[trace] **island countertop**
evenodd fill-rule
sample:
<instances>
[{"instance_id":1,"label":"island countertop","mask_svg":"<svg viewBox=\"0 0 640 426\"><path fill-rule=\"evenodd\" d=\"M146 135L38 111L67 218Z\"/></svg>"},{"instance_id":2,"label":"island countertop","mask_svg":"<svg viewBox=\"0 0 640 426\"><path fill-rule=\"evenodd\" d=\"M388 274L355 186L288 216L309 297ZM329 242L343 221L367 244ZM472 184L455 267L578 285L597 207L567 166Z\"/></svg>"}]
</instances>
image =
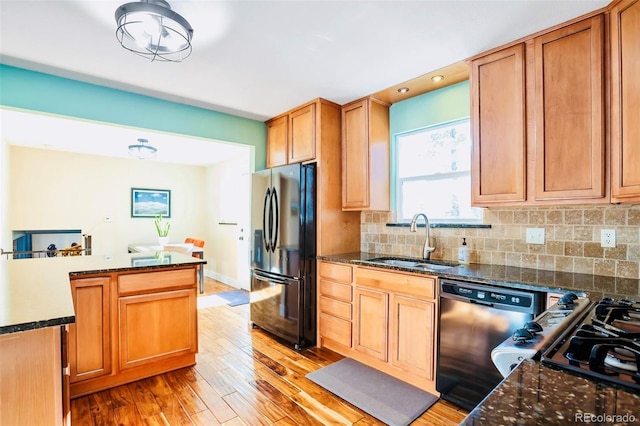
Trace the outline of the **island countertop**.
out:
<instances>
[{"instance_id":1,"label":"island countertop","mask_svg":"<svg viewBox=\"0 0 640 426\"><path fill-rule=\"evenodd\" d=\"M0 334L5 334L45 327L61 325L76 322L70 283L70 277L90 274L178 267L195 264L205 264L206 261L183 254L171 252L147 252L145 253L121 254L110 256L99 255L58 257L30 259L0 259Z\"/></svg>"}]
</instances>

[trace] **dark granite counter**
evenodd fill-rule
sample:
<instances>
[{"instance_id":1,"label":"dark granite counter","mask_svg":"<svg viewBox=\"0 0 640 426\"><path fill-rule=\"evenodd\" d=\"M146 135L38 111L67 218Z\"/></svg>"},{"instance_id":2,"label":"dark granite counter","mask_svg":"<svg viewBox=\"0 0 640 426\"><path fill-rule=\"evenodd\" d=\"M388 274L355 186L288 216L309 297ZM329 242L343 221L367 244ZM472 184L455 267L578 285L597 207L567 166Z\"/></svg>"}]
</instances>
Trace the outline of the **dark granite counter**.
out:
<instances>
[{"instance_id":1,"label":"dark granite counter","mask_svg":"<svg viewBox=\"0 0 640 426\"><path fill-rule=\"evenodd\" d=\"M472 281L484 284L550 292L563 292L572 291L579 295L586 295L593 300L598 300L604 295L616 298L626 298L640 301L640 279L622 278L524 268L500 265L474 264L463 265L435 271L418 271L414 269L388 265L370 264L365 261L374 257L391 256L377 253L357 252L324 256L318 256L318 259L337 262L355 264L363 266L373 266L380 268L432 275L444 278L461 279Z\"/></svg>"},{"instance_id":2,"label":"dark granite counter","mask_svg":"<svg viewBox=\"0 0 640 426\"><path fill-rule=\"evenodd\" d=\"M0 335L26 330L72 323L76 320L71 293L70 276L76 276L117 271L148 270L206 263L207 262L184 254L165 252L149 252L133 254L123 254L111 256L92 255L30 259L0 260Z\"/></svg>"},{"instance_id":3,"label":"dark granite counter","mask_svg":"<svg viewBox=\"0 0 640 426\"><path fill-rule=\"evenodd\" d=\"M461 424L466 425L560 425L592 423L617 425L640 424L640 395L565 372L547 367L538 362L525 360L488 396L473 410Z\"/></svg>"}]
</instances>

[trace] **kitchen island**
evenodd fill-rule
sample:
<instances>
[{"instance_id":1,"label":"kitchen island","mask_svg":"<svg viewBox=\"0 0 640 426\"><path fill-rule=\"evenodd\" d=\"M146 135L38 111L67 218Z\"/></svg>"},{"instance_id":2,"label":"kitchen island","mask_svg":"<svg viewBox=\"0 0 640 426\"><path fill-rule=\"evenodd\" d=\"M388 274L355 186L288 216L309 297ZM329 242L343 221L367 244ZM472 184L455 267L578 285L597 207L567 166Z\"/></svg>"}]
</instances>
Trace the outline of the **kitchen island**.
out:
<instances>
[{"instance_id":1,"label":"kitchen island","mask_svg":"<svg viewBox=\"0 0 640 426\"><path fill-rule=\"evenodd\" d=\"M183 254L162 252L107 256L81 256L34 259L0 260L0 365L0 424L64 424L69 422L69 397L92 392L185 366L194 364L197 348L196 295L197 289L196 266L207 262Z\"/></svg>"}]
</instances>

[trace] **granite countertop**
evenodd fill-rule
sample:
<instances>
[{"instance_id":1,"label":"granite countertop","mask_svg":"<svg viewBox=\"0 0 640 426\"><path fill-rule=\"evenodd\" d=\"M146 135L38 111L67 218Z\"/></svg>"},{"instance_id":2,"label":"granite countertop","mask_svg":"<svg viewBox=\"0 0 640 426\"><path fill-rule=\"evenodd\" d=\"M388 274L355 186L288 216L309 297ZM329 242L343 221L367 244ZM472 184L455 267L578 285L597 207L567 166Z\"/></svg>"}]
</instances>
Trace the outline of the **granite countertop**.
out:
<instances>
[{"instance_id":1,"label":"granite countertop","mask_svg":"<svg viewBox=\"0 0 640 426\"><path fill-rule=\"evenodd\" d=\"M640 279L610 277L594 275L542 270L499 265L475 264L462 265L435 271L418 271L414 269L396 266L365 263L366 260L376 257L394 257L396 256L377 253L354 252L341 254L318 256L318 260L324 260L408 272L418 273L447 278L468 280L484 284L550 292L563 292L572 291L581 296L586 295L593 300L598 300L604 296L640 300ZM423 259L414 259L420 261Z\"/></svg>"},{"instance_id":2,"label":"granite countertop","mask_svg":"<svg viewBox=\"0 0 640 426\"><path fill-rule=\"evenodd\" d=\"M75 315L70 284L70 276L79 276L88 274L142 270L182 266L192 264L205 264L205 261L184 254L164 252L146 252L148 253L124 254L109 256L99 255L59 257L31 259L0 259L0 334L4 334L71 323L75 322Z\"/></svg>"},{"instance_id":3,"label":"granite countertop","mask_svg":"<svg viewBox=\"0 0 640 426\"><path fill-rule=\"evenodd\" d=\"M620 425L640 422L640 395L562 371L553 369L535 361L525 360L488 396L470 413L461 424L466 426L473 425L560 425L588 423ZM591 416L612 416L595 418Z\"/></svg>"}]
</instances>

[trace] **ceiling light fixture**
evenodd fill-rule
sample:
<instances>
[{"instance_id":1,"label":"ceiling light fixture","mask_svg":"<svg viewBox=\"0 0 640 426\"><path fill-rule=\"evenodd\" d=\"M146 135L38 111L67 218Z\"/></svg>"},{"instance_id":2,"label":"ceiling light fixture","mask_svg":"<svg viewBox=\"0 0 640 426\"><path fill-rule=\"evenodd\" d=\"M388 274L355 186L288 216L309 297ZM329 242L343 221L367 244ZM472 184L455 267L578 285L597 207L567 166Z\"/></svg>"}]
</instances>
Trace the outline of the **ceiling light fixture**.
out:
<instances>
[{"instance_id":1,"label":"ceiling light fixture","mask_svg":"<svg viewBox=\"0 0 640 426\"><path fill-rule=\"evenodd\" d=\"M129 154L132 157L143 160L156 158L157 153L157 148L146 144L148 144L148 140L143 138L136 139L139 143L128 146Z\"/></svg>"},{"instance_id":2,"label":"ceiling light fixture","mask_svg":"<svg viewBox=\"0 0 640 426\"><path fill-rule=\"evenodd\" d=\"M402 87L396 90L400 93L405 93L409 92L410 89L407 87Z\"/></svg>"},{"instance_id":3,"label":"ceiling light fixture","mask_svg":"<svg viewBox=\"0 0 640 426\"><path fill-rule=\"evenodd\" d=\"M443 80L444 78L444 76L442 75L434 75L436 76L432 76L431 79L434 82L439 82Z\"/></svg>"},{"instance_id":4,"label":"ceiling light fixture","mask_svg":"<svg viewBox=\"0 0 640 426\"><path fill-rule=\"evenodd\" d=\"M172 10L168 2L164 0L140 0L142 1L123 4L115 11L115 18L117 23L116 36L122 47L152 61L180 62L191 54L192 48L191 42L193 35L193 30L189 23L180 15Z\"/></svg>"}]
</instances>

